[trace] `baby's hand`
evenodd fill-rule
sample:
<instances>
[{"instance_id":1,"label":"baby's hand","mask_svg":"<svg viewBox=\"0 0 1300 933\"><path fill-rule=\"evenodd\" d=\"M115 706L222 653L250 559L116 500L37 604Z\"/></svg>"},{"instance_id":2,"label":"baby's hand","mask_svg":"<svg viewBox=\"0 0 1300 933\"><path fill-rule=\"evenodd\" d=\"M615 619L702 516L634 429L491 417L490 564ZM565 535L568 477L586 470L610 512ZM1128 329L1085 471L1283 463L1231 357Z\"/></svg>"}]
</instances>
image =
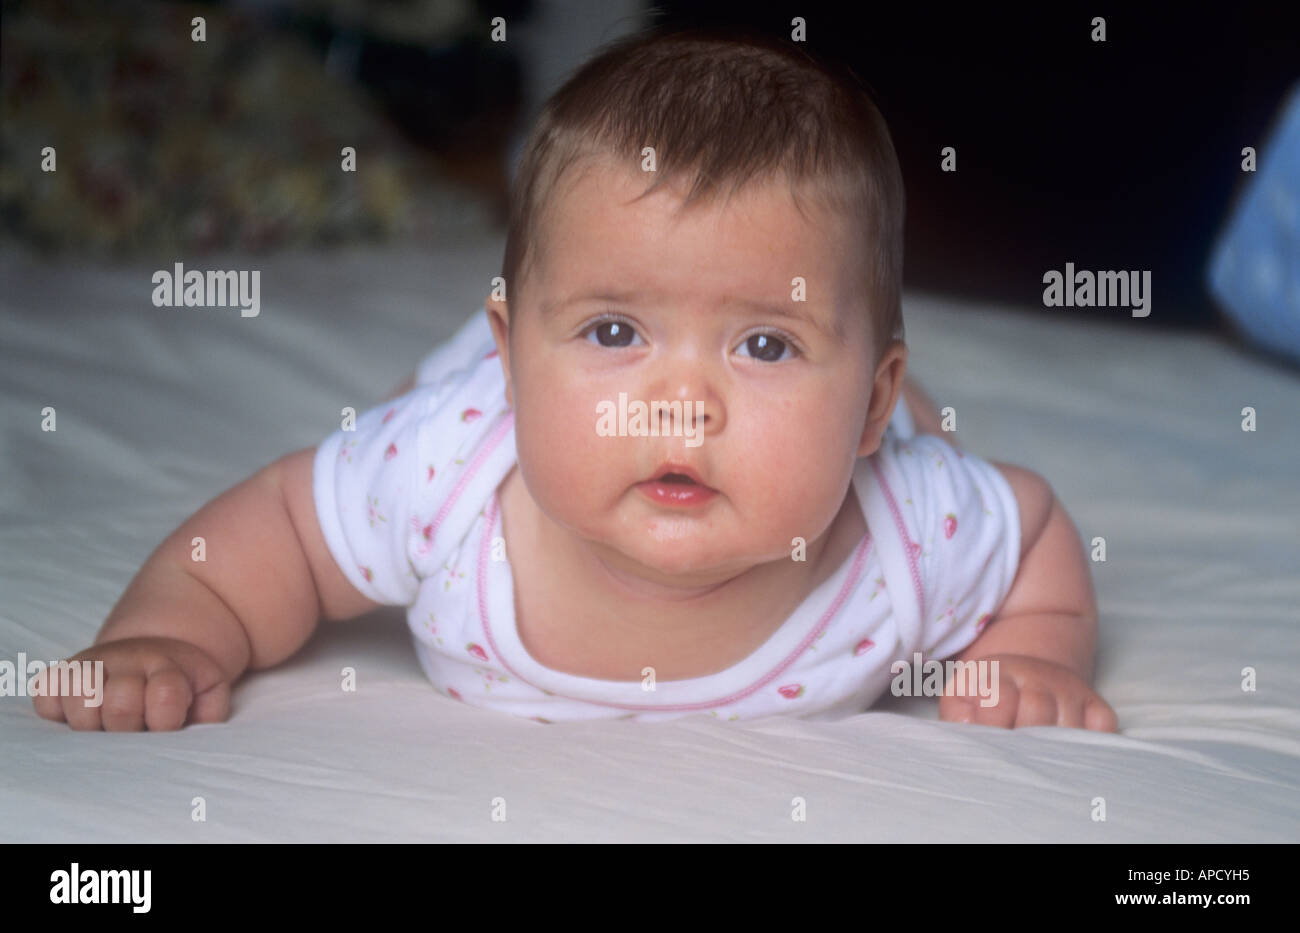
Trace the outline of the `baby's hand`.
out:
<instances>
[{"instance_id":1,"label":"baby's hand","mask_svg":"<svg viewBox=\"0 0 1300 933\"><path fill-rule=\"evenodd\" d=\"M207 652L187 642L165 637L137 637L103 642L72 656L71 661L103 661L102 680L93 685L83 684L80 696L32 696L36 713L45 719L67 723L73 730L138 731L167 731L181 728L187 723L223 722L229 715L231 685L226 674ZM43 691L49 692L49 669L39 675ZM100 705L86 706L86 695L97 692Z\"/></svg>"},{"instance_id":2,"label":"baby's hand","mask_svg":"<svg viewBox=\"0 0 1300 933\"><path fill-rule=\"evenodd\" d=\"M997 677L998 688L996 705L982 706L980 696L953 696L954 680L950 680L940 701L939 716L941 720L1015 728L1039 725L1063 726L1116 733L1118 722L1115 712L1098 693L1074 671L1053 662L1021 655L994 655L978 659L981 663L998 660Z\"/></svg>"}]
</instances>

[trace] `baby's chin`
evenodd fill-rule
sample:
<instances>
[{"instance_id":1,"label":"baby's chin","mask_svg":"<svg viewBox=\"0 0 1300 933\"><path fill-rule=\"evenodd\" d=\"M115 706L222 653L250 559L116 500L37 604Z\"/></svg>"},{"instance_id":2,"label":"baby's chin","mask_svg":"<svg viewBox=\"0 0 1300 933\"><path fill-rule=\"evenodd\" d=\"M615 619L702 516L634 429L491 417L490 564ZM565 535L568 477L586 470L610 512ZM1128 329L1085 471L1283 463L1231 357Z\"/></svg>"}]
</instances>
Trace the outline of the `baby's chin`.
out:
<instances>
[{"instance_id":1,"label":"baby's chin","mask_svg":"<svg viewBox=\"0 0 1300 933\"><path fill-rule=\"evenodd\" d=\"M608 501L597 495L584 504L572 500L538 502L552 521L583 541L602 560L657 585L695 587L725 582L763 565L791 560L793 535L780 528L780 516L767 516L773 520L757 528L737 515L724 494L701 509L676 510L648 505L631 489L621 498L612 495Z\"/></svg>"},{"instance_id":2,"label":"baby's chin","mask_svg":"<svg viewBox=\"0 0 1300 933\"><path fill-rule=\"evenodd\" d=\"M588 539L604 563L655 586L689 589L724 583L765 564L790 559L790 549L779 542L765 542L743 535L723 537L700 529L663 534L637 533L626 527L611 536L596 536Z\"/></svg>"}]
</instances>

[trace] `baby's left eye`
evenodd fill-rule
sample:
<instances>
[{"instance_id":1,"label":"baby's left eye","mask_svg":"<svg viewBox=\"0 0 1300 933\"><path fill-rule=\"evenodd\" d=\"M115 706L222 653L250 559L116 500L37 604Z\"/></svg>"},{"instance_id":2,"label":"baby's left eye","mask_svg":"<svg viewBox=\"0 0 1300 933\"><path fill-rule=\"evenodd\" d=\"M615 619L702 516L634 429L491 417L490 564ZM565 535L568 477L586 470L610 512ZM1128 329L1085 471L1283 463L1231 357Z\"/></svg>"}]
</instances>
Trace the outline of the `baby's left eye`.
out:
<instances>
[{"instance_id":1,"label":"baby's left eye","mask_svg":"<svg viewBox=\"0 0 1300 933\"><path fill-rule=\"evenodd\" d=\"M793 355L794 349L785 340L773 334L756 334L747 338L740 346L748 351L747 355L764 362L773 362L780 361L788 349Z\"/></svg>"},{"instance_id":2,"label":"baby's left eye","mask_svg":"<svg viewBox=\"0 0 1300 933\"><path fill-rule=\"evenodd\" d=\"M606 318L597 321L584 332L583 336L588 339L594 337L596 343L600 346L608 348L621 348L631 346L633 341L637 336L636 331L626 322L613 318Z\"/></svg>"}]
</instances>

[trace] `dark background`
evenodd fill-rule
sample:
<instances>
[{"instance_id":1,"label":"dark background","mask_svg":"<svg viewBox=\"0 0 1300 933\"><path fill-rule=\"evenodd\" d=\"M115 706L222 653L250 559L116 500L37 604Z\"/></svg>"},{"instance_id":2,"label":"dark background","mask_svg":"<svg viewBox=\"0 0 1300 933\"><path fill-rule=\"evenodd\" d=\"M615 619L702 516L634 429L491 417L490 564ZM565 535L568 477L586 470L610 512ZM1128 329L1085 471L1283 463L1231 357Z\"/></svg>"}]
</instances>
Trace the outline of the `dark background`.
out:
<instances>
[{"instance_id":1,"label":"dark background","mask_svg":"<svg viewBox=\"0 0 1300 933\"><path fill-rule=\"evenodd\" d=\"M25 24L4 37L4 144L0 152L0 216L5 234L47 251L158 249L277 248L294 244L423 236L461 209L437 202L415 219L407 206L439 183L480 196L501 224L510 172L522 136L543 98L600 43L646 24L740 26L789 38L791 16L805 17L810 49L848 63L873 91L894 135L907 187L905 286L1042 310L1043 273L1072 261L1079 269L1152 270L1152 310L1142 324L1230 331L1204 286L1209 252L1242 181L1240 149L1261 146L1288 86L1300 76L1297 18L1268 5L1235 3L1194 10L1179 4L1121 5L1065 3L997 8L945 5L591 0L477 0L457 6L417 0L259 0L195 3L3 0L3 24ZM338 146L338 139L364 139L371 167L384 158L389 187L344 189L336 161L316 164ZM31 148L53 138L71 150L59 179L35 177ZM279 55L296 62L271 89L238 83L254 63ZM208 14L212 38L201 54L181 38L192 12ZM506 44L489 41L489 21L503 15L511 30ZM940 149L956 147L958 172L940 172ZM1093 16L1106 17L1106 42L1091 42ZM429 28L428 10L461 12ZM92 43L89 22L115 24ZM213 133L214 141L186 149L194 133ZM229 154L255 151L266 161L232 160ZM344 109L341 88L365 103ZM177 113L199 118L183 129ZM43 15L47 29L26 28ZM95 124L86 114L115 114ZM170 214L152 216L154 200Z\"/></svg>"},{"instance_id":2,"label":"dark background","mask_svg":"<svg viewBox=\"0 0 1300 933\"><path fill-rule=\"evenodd\" d=\"M893 133L907 188L905 285L1041 307L1044 272L1072 261L1078 269L1152 270L1153 325L1218 326L1204 282L1210 247L1242 178L1240 149L1259 147L1288 86L1300 76L1300 17L1277 6L1221 4L1202 10L1175 5L1049 3L1038 5L829 4L708 3L662 0L665 21L698 24L752 23L788 35L791 14L808 20L808 45L848 64L872 89ZM957 148L957 173L939 172L940 150L947 145ZM1092 42L1094 16L1106 18L1106 42Z\"/></svg>"}]
</instances>

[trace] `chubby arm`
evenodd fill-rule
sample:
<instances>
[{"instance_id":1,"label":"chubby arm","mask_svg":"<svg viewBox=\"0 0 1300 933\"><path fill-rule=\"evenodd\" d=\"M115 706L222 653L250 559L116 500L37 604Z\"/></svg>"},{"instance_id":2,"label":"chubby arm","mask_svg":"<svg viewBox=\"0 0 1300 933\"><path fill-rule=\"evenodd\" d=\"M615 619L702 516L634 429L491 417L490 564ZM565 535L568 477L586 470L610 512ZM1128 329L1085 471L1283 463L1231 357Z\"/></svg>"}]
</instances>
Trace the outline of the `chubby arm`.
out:
<instances>
[{"instance_id":1,"label":"chubby arm","mask_svg":"<svg viewBox=\"0 0 1300 933\"><path fill-rule=\"evenodd\" d=\"M992 623L961 654L961 659L975 659L1001 653L1040 658L1068 668L1085 680L1090 680L1097 640L1097 604L1089 567L1077 529L1047 482L1037 473L1017 466L994 462L1013 490L1019 507L1021 528L1020 564L1011 589Z\"/></svg>"},{"instance_id":2,"label":"chubby arm","mask_svg":"<svg viewBox=\"0 0 1300 933\"><path fill-rule=\"evenodd\" d=\"M990 709L985 700L954 695L952 678L940 702L940 719L1014 728L1035 725L1055 725L1114 732L1119 726L1115 712L1090 685L1097 642L1098 614L1088 561L1074 524L1046 481L1035 472L1013 465L993 462L1011 487L1018 503L1021 527L1021 553L1016 578L994 621L956 658L960 661L996 661L1001 694ZM916 384L906 379L902 391L919 432L937 435L956 447L956 438L942 430L934 404Z\"/></svg>"},{"instance_id":3,"label":"chubby arm","mask_svg":"<svg viewBox=\"0 0 1300 933\"><path fill-rule=\"evenodd\" d=\"M316 448L307 448L285 456L277 464L281 472L280 482L286 509L294 529L304 563L314 584L319 617L328 620L341 620L354 618L380 608L382 604L375 602L359 592L341 571L326 544L317 515L313 494L313 468Z\"/></svg>"},{"instance_id":4,"label":"chubby arm","mask_svg":"<svg viewBox=\"0 0 1300 933\"><path fill-rule=\"evenodd\" d=\"M959 661L981 661L994 668L995 697L961 696L952 677L940 702L940 719L1011 728L1052 725L1115 733L1119 720L1111 707L1090 685L1097 640L1097 607L1088 564L1077 530L1048 484L1034 472L1007 464L993 463L1006 478L1018 501L1021 523L1021 556L1016 578L994 621L959 656Z\"/></svg>"},{"instance_id":5,"label":"chubby arm","mask_svg":"<svg viewBox=\"0 0 1300 933\"><path fill-rule=\"evenodd\" d=\"M1076 528L1048 483L1039 474L1019 466L991 461L1007 480L1017 500L1021 527L1021 547L1018 571L1010 591L993 622L958 657L964 660L1006 654L1039 658L1065 667L1090 681L1097 638L1097 607L1088 562ZM909 375L901 390L918 432L936 435L956 447L956 437L942 430L935 403Z\"/></svg>"},{"instance_id":6,"label":"chubby arm","mask_svg":"<svg viewBox=\"0 0 1300 933\"><path fill-rule=\"evenodd\" d=\"M247 670L270 667L292 656L310 638L321 618L348 618L378 607L348 583L328 551L317 521L312 493L313 448L283 457L209 502L165 539L135 576L101 628L94 644L71 659L99 663L97 682L56 688L48 679L39 679L31 698L37 715L81 731L173 730L190 723L219 723L229 716L232 684ZM191 560L192 540L204 538L206 561Z\"/></svg>"},{"instance_id":7,"label":"chubby arm","mask_svg":"<svg viewBox=\"0 0 1300 933\"><path fill-rule=\"evenodd\" d=\"M156 549L103 626L95 643L145 637L167 637L194 644L214 658L231 681L248 669L270 668L294 655L313 634L320 619L350 618L378 607L348 582L328 551L317 519L312 492L314 447L285 455L211 501L183 523ZM191 561L191 540L204 538L206 561Z\"/></svg>"}]
</instances>

